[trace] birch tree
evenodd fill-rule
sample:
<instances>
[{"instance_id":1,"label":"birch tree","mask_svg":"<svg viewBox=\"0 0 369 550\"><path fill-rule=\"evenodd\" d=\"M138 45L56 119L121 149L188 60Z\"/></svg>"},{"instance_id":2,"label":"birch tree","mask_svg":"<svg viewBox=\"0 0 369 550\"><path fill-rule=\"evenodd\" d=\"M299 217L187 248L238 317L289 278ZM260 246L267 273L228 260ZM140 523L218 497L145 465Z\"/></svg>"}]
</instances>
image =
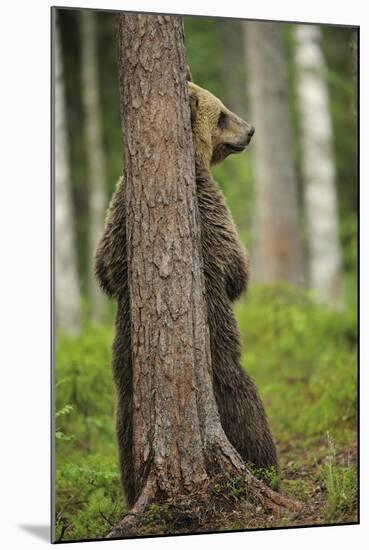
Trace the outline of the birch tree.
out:
<instances>
[{"instance_id":1,"label":"birch tree","mask_svg":"<svg viewBox=\"0 0 369 550\"><path fill-rule=\"evenodd\" d=\"M105 160L103 148L101 115L99 91L98 62L96 27L96 20L95 13L90 10L81 10L82 81L84 113L85 117L85 133L88 174L89 229L88 233L89 243L89 258L92 260L98 241L103 229L104 215L106 206L105 179ZM98 321L100 316L104 298L99 288L93 273L92 261L88 262L89 269L88 278L92 320Z\"/></svg>"},{"instance_id":2,"label":"birch tree","mask_svg":"<svg viewBox=\"0 0 369 550\"><path fill-rule=\"evenodd\" d=\"M341 249L339 237L337 194L335 182L335 166L333 148L333 135L328 91L326 79L326 68L321 46L321 34L320 27L315 25L298 25L295 29L295 58L298 107L300 116L300 131L302 150L302 167L304 183L304 195L309 253L309 285L316 293L318 300L337 306L341 304Z\"/></svg>"},{"instance_id":3,"label":"birch tree","mask_svg":"<svg viewBox=\"0 0 369 550\"><path fill-rule=\"evenodd\" d=\"M287 91L287 73L280 32L280 24L271 23L243 22L246 54L248 63L248 80L251 109L251 120L255 128L255 136L253 145L255 176L255 212L253 236L253 272L257 281L266 283L280 281L285 281L294 285L301 285L303 281L302 248L299 223L299 212L297 192L297 182L294 164Z\"/></svg>"},{"instance_id":4,"label":"birch tree","mask_svg":"<svg viewBox=\"0 0 369 550\"><path fill-rule=\"evenodd\" d=\"M55 261L55 279L56 323L59 328L74 334L78 332L80 327L80 293L77 268L73 207L71 193L71 178L69 160L63 73L62 56L59 30L56 22L55 31L55 116L54 120L55 124L55 243L54 253Z\"/></svg>"},{"instance_id":5,"label":"birch tree","mask_svg":"<svg viewBox=\"0 0 369 550\"><path fill-rule=\"evenodd\" d=\"M133 507L110 537L122 536L135 530L135 526L150 504L192 498L192 506L198 506L200 496L217 476L224 478L245 474L251 491L257 500L283 505L284 497L272 491L248 472L241 459L226 437L221 425L212 386L210 343L204 292L204 279L200 244L199 215L196 196L194 159L181 16L118 15L119 71L125 166L129 303L133 386L133 482L139 495Z\"/></svg>"}]
</instances>

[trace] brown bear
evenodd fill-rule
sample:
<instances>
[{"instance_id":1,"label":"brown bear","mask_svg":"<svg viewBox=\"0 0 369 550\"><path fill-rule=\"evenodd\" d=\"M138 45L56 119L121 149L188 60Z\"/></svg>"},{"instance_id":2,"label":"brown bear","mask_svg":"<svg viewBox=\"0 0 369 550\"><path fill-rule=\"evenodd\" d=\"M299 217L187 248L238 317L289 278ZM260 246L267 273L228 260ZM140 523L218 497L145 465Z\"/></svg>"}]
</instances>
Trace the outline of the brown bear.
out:
<instances>
[{"instance_id":1,"label":"brown bear","mask_svg":"<svg viewBox=\"0 0 369 550\"><path fill-rule=\"evenodd\" d=\"M235 226L222 194L211 177L210 166L227 158L229 154L244 151L255 131L252 127L226 108L214 95L189 81L190 110L195 152L197 197L200 216L203 260L210 335L214 390L223 428L229 440L245 461L261 469L277 466L277 455L263 406L254 383L240 365L239 335L231 304L246 289L249 276L249 262L248 257L238 237ZM127 268L124 183L122 178L118 183L108 211L104 232L96 252L95 265L96 275L102 288L108 295L117 299L116 334L113 346L113 370L117 391L116 424L122 482L128 506L132 506L137 495L134 486L132 456L132 370L130 344L130 318Z\"/></svg>"}]
</instances>

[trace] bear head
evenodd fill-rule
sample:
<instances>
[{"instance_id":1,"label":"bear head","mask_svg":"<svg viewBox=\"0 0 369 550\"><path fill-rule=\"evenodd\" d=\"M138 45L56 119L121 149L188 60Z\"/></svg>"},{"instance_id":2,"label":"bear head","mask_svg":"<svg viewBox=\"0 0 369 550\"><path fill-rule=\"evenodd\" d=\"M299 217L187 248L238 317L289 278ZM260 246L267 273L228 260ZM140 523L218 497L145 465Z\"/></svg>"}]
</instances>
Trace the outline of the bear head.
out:
<instances>
[{"instance_id":1,"label":"bear head","mask_svg":"<svg viewBox=\"0 0 369 550\"><path fill-rule=\"evenodd\" d=\"M208 91L194 84L188 77L189 95L192 129L193 133L195 153L197 158L207 167L219 163L232 153L239 153L245 150L251 139L255 131L254 127L243 120L224 106L220 100Z\"/></svg>"}]
</instances>

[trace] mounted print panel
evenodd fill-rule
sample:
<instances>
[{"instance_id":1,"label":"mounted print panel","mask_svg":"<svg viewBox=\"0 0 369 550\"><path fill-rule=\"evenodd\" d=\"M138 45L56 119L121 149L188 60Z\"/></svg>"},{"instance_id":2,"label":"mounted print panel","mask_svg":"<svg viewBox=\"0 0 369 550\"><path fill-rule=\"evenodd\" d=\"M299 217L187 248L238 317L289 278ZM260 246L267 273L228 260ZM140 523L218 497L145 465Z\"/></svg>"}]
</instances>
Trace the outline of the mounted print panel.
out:
<instances>
[{"instance_id":1,"label":"mounted print panel","mask_svg":"<svg viewBox=\"0 0 369 550\"><path fill-rule=\"evenodd\" d=\"M54 354L53 361L53 542L64 542L224 532L358 523L357 285L358 165L358 27L179 15L132 13L85 9L52 8Z\"/></svg>"}]
</instances>

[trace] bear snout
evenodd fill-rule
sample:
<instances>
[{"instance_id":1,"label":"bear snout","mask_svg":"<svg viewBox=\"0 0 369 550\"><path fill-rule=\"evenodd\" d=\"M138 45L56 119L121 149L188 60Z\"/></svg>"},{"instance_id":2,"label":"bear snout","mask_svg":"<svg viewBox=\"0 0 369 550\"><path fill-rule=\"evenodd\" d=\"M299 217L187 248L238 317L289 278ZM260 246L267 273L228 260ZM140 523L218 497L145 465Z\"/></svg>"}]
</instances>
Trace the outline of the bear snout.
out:
<instances>
[{"instance_id":1,"label":"bear snout","mask_svg":"<svg viewBox=\"0 0 369 550\"><path fill-rule=\"evenodd\" d=\"M247 135L246 144L247 145L249 144L255 132L255 127L251 125L250 126L248 125Z\"/></svg>"}]
</instances>

